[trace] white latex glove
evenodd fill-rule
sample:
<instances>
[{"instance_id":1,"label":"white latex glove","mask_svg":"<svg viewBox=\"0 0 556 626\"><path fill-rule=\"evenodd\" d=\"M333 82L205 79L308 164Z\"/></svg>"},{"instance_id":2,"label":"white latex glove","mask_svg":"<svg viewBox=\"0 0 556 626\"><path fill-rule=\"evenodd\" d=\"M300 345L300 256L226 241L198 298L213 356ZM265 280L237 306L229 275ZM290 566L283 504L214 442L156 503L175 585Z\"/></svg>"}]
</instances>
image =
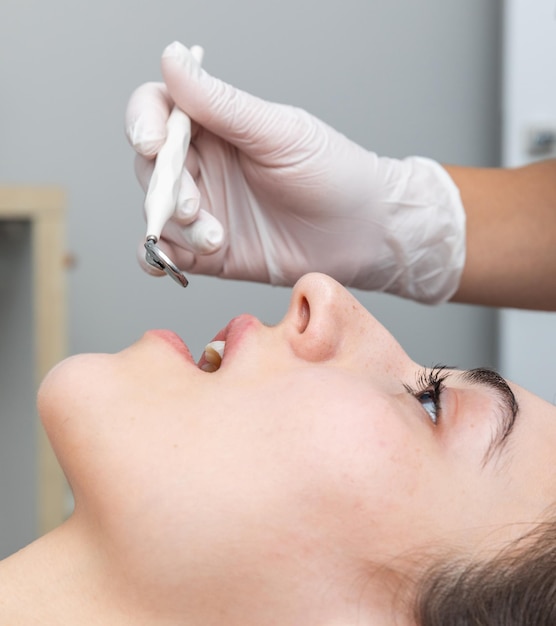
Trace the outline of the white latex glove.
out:
<instances>
[{"instance_id":1,"label":"white latex glove","mask_svg":"<svg viewBox=\"0 0 556 626\"><path fill-rule=\"evenodd\" d=\"M131 95L126 114L126 134L137 152L136 171L143 188L147 188L154 158L165 138L165 124L174 102L192 118L192 139L184 175L185 194L180 194L175 220L171 220L162 232L161 245L183 271L290 286L302 275L313 270L325 273L347 286L388 292L430 304L446 300L457 290L465 256L465 216L458 189L442 166L432 160L416 157L399 160L379 157L353 142L304 110L261 100L210 76L195 60L189 50L175 42L165 49L162 59L164 83L146 83ZM197 187L191 200L191 176Z\"/></svg>"}]
</instances>

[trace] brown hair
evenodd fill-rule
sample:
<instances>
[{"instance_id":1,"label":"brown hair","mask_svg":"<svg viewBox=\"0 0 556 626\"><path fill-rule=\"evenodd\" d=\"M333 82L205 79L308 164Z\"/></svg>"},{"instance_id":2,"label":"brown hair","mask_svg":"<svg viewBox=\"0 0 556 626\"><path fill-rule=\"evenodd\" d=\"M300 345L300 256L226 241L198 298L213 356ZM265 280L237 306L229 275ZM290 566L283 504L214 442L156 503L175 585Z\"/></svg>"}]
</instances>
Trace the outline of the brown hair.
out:
<instances>
[{"instance_id":1,"label":"brown hair","mask_svg":"<svg viewBox=\"0 0 556 626\"><path fill-rule=\"evenodd\" d=\"M418 595L415 613L416 622L421 626L553 626L556 622L556 520L539 525L534 531L514 543L488 562L474 563L445 563L431 567L425 576Z\"/></svg>"}]
</instances>

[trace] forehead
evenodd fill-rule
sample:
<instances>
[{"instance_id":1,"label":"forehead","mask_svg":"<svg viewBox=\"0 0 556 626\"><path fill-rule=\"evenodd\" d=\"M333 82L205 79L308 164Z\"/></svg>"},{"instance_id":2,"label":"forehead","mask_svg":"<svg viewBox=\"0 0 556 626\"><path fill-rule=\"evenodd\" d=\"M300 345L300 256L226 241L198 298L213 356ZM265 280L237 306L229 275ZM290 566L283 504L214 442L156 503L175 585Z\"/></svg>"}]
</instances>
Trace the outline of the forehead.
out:
<instances>
[{"instance_id":1,"label":"forehead","mask_svg":"<svg viewBox=\"0 0 556 626\"><path fill-rule=\"evenodd\" d=\"M511 472L511 480L516 481L521 481L525 483L524 487L538 500L541 506L543 502L548 506L556 501L556 407L528 391L512 383L511 386L515 394L520 408L512 439L508 447L508 454L509 460L506 464L506 471Z\"/></svg>"}]
</instances>

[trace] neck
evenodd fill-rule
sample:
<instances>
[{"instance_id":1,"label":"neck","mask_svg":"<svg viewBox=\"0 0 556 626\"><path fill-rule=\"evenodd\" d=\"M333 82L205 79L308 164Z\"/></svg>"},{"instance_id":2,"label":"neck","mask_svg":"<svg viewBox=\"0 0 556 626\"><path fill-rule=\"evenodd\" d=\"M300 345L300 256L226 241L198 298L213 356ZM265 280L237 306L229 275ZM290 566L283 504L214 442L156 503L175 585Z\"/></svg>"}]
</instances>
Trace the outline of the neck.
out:
<instances>
[{"instance_id":1,"label":"neck","mask_svg":"<svg viewBox=\"0 0 556 626\"><path fill-rule=\"evenodd\" d=\"M147 626L150 622L135 620L137 616L128 614L117 595L118 586L103 565L103 555L72 519L61 526L0 563L0 624L59 626L78 624L110 624L114 626L125 626L139 624Z\"/></svg>"},{"instance_id":2,"label":"neck","mask_svg":"<svg viewBox=\"0 0 556 626\"><path fill-rule=\"evenodd\" d=\"M156 600L151 599L143 585L141 591L128 583L134 577L114 566L109 550L101 548L102 544L75 519L71 518L61 526L0 563L0 625L40 626L94 626L108 624L112 626L189 626L195 624L252 624L269 623L269 611L274 617L272 623L332 625L352 623L392 624L392 606L389 600L381 607L382 593L378 593L365 609L360 590L355 589L356 598L347 599L357 616L344 607L329 606L322 594L311 594L312 602L299 601L307 581L296 577L282 588L278 598L258 588L255 580L246 605L244 591L233 587L240 581L228 580L232 597L218 605L218 591L206 596L198 588L191 598L183 588L176 588L165 598L163 592L154 594ZM371 620L363 618L363 613L373 616ZM290 607L284 614L284 604ZM396 623L409 623L403 619ZM161 587L155 583L152 588Z\"/></svg>"}]
</instances>

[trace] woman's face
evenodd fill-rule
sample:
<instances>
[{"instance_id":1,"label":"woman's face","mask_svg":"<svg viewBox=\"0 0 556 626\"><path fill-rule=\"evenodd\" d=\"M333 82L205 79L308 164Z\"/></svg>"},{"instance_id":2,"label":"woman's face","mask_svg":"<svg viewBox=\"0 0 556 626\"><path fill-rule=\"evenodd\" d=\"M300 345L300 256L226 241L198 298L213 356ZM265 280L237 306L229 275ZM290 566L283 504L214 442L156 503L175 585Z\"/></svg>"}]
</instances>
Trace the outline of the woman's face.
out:
<instances>
[{"instance_id":1,"label":"woman's face","mask_svg":"<svg viewBox=\"0 0 556 626\"><path fill-rule=\"evenodd\" d=\"M39 393L39 408L49 435L75 494L77 515L97 522L113 546L120 546L131 567L147 558L177 561L196 568L194 585L204 578L214 580L214 568L233 567L243 581L287 574L295 585L299 574L352 571L353 577L377 568L407 571L422 564L422 555L448 548L481 554L524 532L555 499L556 408L521 389L484 372L444 371L442 384L411 360L390 334L341 286L323 275L312 274L302 278L294 288L288 313L277 326L267 327L248 315L235 319L217 338L227 341L221 368L212 374L199 369L180 340L173 333L153 331L119 354L80 355L66 360L49 374ZM511 434L506 433L513 420L512 392L519 406Z\"/></svg>"}]
</instances>

